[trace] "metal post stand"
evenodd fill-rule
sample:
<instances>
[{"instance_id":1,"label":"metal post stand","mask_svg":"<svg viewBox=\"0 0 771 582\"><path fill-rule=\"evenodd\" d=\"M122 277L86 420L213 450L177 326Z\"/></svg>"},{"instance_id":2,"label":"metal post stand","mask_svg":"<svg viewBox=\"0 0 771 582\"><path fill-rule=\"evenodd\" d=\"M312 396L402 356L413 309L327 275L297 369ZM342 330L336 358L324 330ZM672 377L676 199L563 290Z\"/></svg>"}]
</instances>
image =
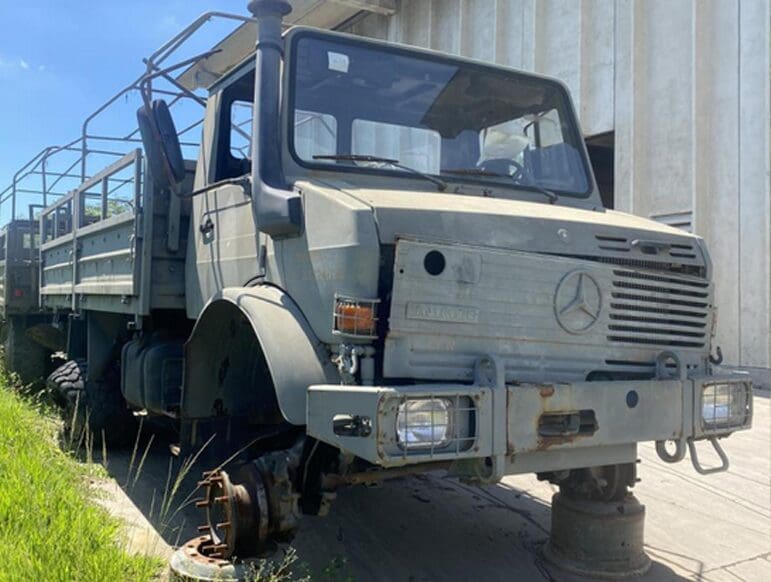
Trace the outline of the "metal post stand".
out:
<instances>
[{"instance_id":1,"label":"metal post stand","mask_svg":"<svg viewBox=\"0 0 771 582\"><path fill-rule=\"evenodd\" d=\"M247 580L252 571L249 561L233 563L229 560L210 557L203 551L203 547L212 542L208 534L189 541L180 547L172 556L169 564L170 572L170 580L177 582L202 582L207 581L240 582Z\"/></svg>"},{"instance_id":2,"label":"metal post stand","mask_svg":"<svg viewBox=\"0 0 771 582\"><path fill-rule=\"evenodd\" d=\"M544 556L548 562L562 569L584 576L615 579L644 574L650 567L651 561L644 551L643 540L645 508L630 492L622 501L608 502L573 498L557 492L552 499L551 537L544 550Z\"/></svg>"}]
</instances>

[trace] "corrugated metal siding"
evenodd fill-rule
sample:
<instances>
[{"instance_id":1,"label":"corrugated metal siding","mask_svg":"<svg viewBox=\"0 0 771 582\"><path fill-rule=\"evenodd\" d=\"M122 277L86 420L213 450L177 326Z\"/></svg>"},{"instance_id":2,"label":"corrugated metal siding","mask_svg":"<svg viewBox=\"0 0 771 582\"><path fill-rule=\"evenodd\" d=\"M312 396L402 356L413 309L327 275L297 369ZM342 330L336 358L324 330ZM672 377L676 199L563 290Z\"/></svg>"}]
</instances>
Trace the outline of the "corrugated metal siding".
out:
<instances>
[{"instance_id":1,"label":"corrugated metal siding","mask_svg":"<svg viewBox=\"0 0 771 582\"><path fill-rule=\"evenodd\" d=\"M718 339L729 363L771 367L770 323L771 303L771 202L769 128L769 77L770 9L766 0L402 0L394 17L371 15L353 25L349 32L477 58L558 77L570 86L585 136L615 131L615 207L646 216L692 213L694 230L708 241L715 267L718 311Z\"/></svg>"}]
</instances>

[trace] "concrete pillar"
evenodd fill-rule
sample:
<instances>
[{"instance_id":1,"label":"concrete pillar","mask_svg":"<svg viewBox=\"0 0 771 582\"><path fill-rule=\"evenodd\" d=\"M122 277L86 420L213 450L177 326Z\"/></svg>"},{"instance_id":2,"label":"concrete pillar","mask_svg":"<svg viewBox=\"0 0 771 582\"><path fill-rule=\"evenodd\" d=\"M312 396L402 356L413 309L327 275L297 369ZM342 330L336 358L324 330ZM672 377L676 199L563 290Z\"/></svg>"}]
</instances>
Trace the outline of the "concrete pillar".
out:
<instances>
[{"instance_id":1,"label":"concrete pillar","mask_svg":"<svg viewBox=\"0 0 771 582\"><path fill-rule=\"evenodd\" d=\"M739 350L740 366L768 369L771 365L771 350L769 318L771 314L771 242L771 125L769 118L771 107L771 89L769 78L771 67L770 49L771 29L771 6L766 0L742 0L738 4L739 44L739 158L740 242L739 255L740 267L739 288L740 306L739 313L741 334Z\"/></svg>"}]
</instances>

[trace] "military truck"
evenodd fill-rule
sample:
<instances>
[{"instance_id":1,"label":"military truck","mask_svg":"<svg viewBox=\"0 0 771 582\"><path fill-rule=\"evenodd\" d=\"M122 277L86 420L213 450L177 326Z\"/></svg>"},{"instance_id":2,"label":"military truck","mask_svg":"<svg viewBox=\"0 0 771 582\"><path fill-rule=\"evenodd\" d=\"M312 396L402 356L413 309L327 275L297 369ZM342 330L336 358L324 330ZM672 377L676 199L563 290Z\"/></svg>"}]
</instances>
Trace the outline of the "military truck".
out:
<instances>
[{"instance_id":1,"label":"military truck","mask_svg":"<svg viewBox=\"0 0 771 582\"><path fill-rule=\"evenodd\" d=\"M50 334L39 335L40 326L46 327L47 317L40 314L38 307L38 255L36 247L37 231L37 222L32 217L28 219L18 218L10 221L0 231L0 323L4 337L5 358L10 368L17 373L23 384L35 384L51 370L47 357L51 352L51 341L57 342Z\"/></svg>"},{"instance_id":2,"label":"military truck","mask_svg":"<svg viewBox=\"0 0 771 582\"><path fill-rule=\"evenodd\" d=\"M253 555L294 532L300 515L325 513L337 487L438 469L477 484L495 483L507 474L536 473L576 500L619 501L634 483L638 442L654 441L663 462L680 462L687 452L699 473L725 470L729 464L718 440L752 424L752 385L745 375L716 373L711 355L715 321L712 268L703 239L650 220L603 208L568 89L555 79L449 55L305 27L281 28L289 4L276 0L254 0L238 31L203 56L171 66L161 64L209 15L205 15L154 54L137 83L145 101L137 115L142 144L46 207L40 215L40 308L52 318L66 316L68 362L49 378L54 388L90 408L91 429L109 439L129 431L131 411L167 417L179 424L182 446L197 447L214 437L238 453L236 461L205 474L200 505L207 513L206 542L199 549L209 560ZM166 78L185 96L207 91L198 161L185 160L169 106L152 87ZM119 172L129 173L133 193L125 210L108 217L105 200L110 180ZM723 462L708 468L698 461L697 443L712 444ZM87 221L88 200L102 210Z\"/></svg>"}]
</instances>

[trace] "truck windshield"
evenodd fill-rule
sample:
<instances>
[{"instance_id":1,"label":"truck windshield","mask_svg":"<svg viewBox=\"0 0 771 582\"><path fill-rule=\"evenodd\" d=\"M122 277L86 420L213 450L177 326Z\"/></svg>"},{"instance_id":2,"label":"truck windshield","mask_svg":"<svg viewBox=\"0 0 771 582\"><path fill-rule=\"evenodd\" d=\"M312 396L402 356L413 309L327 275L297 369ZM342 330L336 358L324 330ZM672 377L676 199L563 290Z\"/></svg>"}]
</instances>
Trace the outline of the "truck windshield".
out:
<instances>
[{"instance_id":1,"label":"truck windshield","mask_svg":"<svg viewBox=\"0 0 771 582\"><path fill-rule=\"evenodd\" d=\"M448 179L490 183L542 192L546 190L569 196L586 197L591 190L581 138L565 89L556 82L489 66L417 53L396 47L374 46L356 40L304 33L296 35L292 49L290 94L291 128L288 142L293 156L301 166L342 171L410 174L396 165L371 164L356 158L376 157L392 159L416 171Z\"/></svg>"}]
</instances>

